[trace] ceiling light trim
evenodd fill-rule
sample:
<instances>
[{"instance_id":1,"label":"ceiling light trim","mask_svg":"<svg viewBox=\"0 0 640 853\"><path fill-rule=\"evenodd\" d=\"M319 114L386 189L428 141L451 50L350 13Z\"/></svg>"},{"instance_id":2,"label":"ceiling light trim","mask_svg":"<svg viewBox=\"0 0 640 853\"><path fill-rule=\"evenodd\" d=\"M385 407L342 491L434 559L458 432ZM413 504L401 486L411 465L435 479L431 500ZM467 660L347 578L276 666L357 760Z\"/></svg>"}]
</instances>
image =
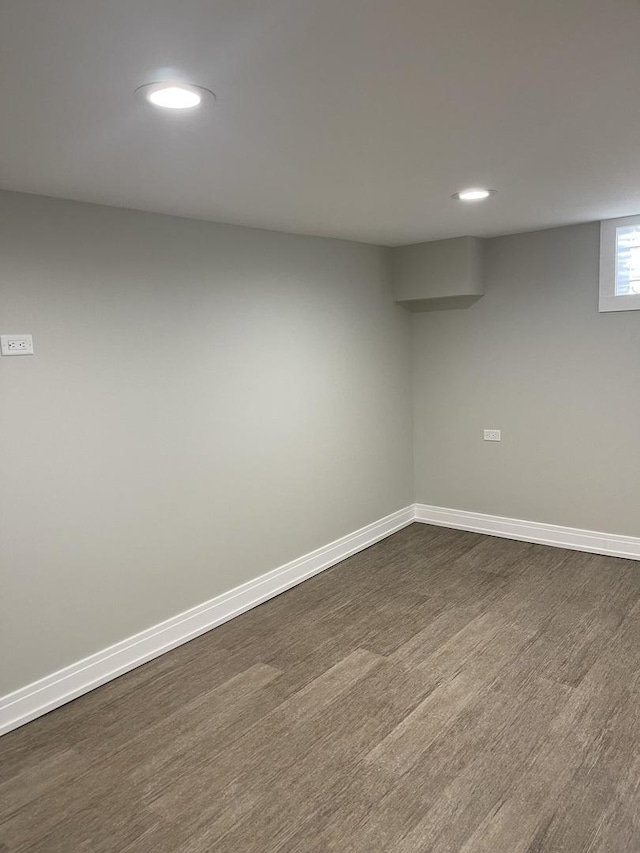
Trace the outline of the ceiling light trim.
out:
<instances>
[{"instance_id":1,"label":"ceiling light trim","mask_svg":"<svg viewBox=\"0 0 640 853\"><path fill-rule=\"evenodd\" d=\"M459 201L469 202L486 200L488 198L496 194L497 190L483 187L471 187L459 191L452 194L452 198Z\"/></svg>"},{"instance_id":2,"label":"ceiling light trim","mask_svg":"<svg viewBox=\"0 0 640 853\"><path fill-rule=\"evenodd\" d=\"M155 82L142 85L135 90L135 94L141 97L149 104L157 109L178 112L190 111L204 105L209 101L216 101L216 95L210 90L194 84L186 83L179 81L169 80Z\"/></svg>"}]
</instances>

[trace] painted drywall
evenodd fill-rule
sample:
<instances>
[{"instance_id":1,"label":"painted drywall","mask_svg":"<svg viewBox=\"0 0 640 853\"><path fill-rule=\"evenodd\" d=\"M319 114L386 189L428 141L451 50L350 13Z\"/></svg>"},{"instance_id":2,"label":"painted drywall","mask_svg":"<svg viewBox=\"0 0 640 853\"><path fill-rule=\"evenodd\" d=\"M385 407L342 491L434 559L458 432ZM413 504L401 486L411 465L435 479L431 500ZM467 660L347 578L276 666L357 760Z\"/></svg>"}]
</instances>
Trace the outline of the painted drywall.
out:
<instances>
[{"instance_id":1,"label":"painted drywall","mask_svg":"<svg viewBox=\"0 0 640 853\"><path fill-rule=\"evenodd\" d=\"M640 453L637 447L640 420L640 312L598 314L599 225L590 224L492 239L484 243L484 297L467 309L413 316L414 446L417 502L632 536L640 535ZM483 442L482 428L501 428L502 443Z\"/></svg>"},{"instance_id":2,"label":"painted drywall","mask_svg":"<svg viewBox=\"0 0 640 853\"><path fill-rule=\"evenodd\" d=\"M409 315L392 301L386 249L343 241L295 236L11 193L0 193L0 332L33 332L36 356L0 359L0 539L2 652L0 694L13 690L412 503Z\"/></svg>"},{"instance_id":3,"label":"painted drywall","mask_svg":"<svg viewBox=\"0 0 640 853\"><path fill-rule=\"evenodd\" d=\"M393 282L395 299L411 310L411 303L416 301L452 299L458 297L480 297L482 293L482 240L470 236L402 246L391 249Z\"/></svg>"}]
</instances>

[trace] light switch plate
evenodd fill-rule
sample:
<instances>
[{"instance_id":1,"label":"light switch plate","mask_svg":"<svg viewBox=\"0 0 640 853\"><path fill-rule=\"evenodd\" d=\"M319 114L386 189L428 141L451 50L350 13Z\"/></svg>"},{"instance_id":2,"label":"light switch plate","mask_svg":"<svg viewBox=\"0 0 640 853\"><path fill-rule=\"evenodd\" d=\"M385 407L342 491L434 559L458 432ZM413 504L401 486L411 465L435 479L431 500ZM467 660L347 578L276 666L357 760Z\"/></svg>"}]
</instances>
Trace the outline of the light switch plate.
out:
<instances>
[{"instance_id":1,"label":"light switch plate","mask_svg":"<svg viewBox=\"0 0 640 853\"><path fill-rule=\"evenodd\" d=\"M484 429L483 433L483 437L485 441L492 441L501 442L501 430L497 429Z\"/></svg>"},{"instance_id":2,"label":"light switch plate","mask_svg":"<svg viewBox=\"0 0 640 853\"><path fill-rule=\"evenodd\" d=\"M33 355L34 353L32 334L5 334L0 336L0 349L3 356Z\"/></svg>"}]
</instances>

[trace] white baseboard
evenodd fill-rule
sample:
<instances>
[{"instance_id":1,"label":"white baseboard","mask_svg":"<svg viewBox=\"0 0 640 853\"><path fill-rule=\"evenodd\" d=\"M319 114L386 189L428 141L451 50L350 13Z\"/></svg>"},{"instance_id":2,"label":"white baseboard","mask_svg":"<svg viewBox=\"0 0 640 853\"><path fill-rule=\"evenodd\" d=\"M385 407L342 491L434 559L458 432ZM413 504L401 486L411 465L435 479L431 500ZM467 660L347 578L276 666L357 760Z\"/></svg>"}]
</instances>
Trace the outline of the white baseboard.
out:
<instances>
[{"instance_id":1,"label":"white baseboard","mask_svg":"<svg viewBox=\"0 0 640 853\"><path fill-rule=\"evenodd\" d=\"M636 560L640 560L640 538L611 534L420 504L414 504L229 591L0 698L0 736L48 712L225 622L279 594L388 536L415 521L512 539Z\"/></svg>"},{"instance_id":2,"label":"white baseboard","mask_svg":"<svg viewBox=\"0 0 640 853\"><path fill-rule=\"evenodd\" d=\"M517 540L594 553L636 560L640 560L640 538L592 531L490 515L486 514L419 504L415 504L415 521Z\"/></svg>"},{"instance_id":3,"label":"white baseboard","mask_svg":"<svg viewBox=\"0 0 640 853\"><path fill-rule=\"evenodd\" d=\"M20 726L176 647L258 605L388 536L414 521L414 507L409 506L216 597L11 693L0 698L0 735Z\"/></svg>"}]
</instances>

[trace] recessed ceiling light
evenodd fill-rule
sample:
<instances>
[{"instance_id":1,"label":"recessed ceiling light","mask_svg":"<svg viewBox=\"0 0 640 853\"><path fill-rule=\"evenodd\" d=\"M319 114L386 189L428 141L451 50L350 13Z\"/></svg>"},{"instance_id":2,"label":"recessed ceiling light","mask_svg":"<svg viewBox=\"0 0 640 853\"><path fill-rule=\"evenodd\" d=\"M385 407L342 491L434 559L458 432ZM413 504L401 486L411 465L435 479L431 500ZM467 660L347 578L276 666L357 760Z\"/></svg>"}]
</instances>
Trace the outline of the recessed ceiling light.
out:
<instances>
[{"instance_id":1,"label":"recessed ceiling light","mask_svg":"<svg viewBox=\"0 0 640 853\"><path fill-rule=\"evenodd\" d=\"M191 109L200 105L205 98L211 98L215 100L215 96L213 92L195 85L173 82L144 84L135 91L140 94L152 105L166 109L177 110Z\"/></svg>"},{"instance_id":2,"label":"recessed ceiling light","mask_svg":"<svg viewBox=\"0 0 640 853\"><path fill-rule=\"evenodd\" d=\"M484 188L470 188L457 192L452 195L452 198L463 201L477 201L485 199L496 194L496 190Z\"/></svg>"}]
</instances>

